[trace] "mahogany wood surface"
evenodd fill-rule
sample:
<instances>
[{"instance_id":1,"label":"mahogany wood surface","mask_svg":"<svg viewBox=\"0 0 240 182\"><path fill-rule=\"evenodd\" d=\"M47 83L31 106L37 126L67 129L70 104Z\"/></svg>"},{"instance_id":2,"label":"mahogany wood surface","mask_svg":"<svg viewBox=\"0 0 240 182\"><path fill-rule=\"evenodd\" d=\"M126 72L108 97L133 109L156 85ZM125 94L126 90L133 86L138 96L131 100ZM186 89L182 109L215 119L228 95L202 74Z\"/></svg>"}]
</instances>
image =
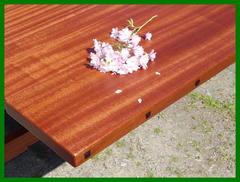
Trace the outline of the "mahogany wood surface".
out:
<instances>
[{"instance_id":1,"label":"mahogany wood surface","mask_svg":"<svg viewBox=\"0 0 240 182\"><path fill-rule=\"evenodd\" d=\"M195 88L200 80L200 84L204 82L235 61L235 5L230 5L5 5L5 99L7 112L26 128L72 165L77 166L115 141ZM126 25L126 20L130 18L134 19L136 25L140 25L155 14L159 16L142 29L142 33L151 32L153 36L151 41L145 41L141 43L148 52L152 49L156 49L157 55L156 61L149 63L148 70L141 70L129 75L112 75L89 68L87 59L89 55L87 49L93 47L93 38L103 41L110 41L109 33L113 27L122 27ZM116 89L121 89L123 93L115 94ZM142 104L137 103L138 98L142 98ZM156 71L162 75L155 75ZM150 117L145 116L149 112Z\"/></svg>"},{"instance_id":2,"label":"mahogany wood surface","mask_svg":"<svg viewBox=\"0 0 240 182\"><path fill-rule=\"evenodd\" d=\"M32 134L19 124L10 116L5 111L5 145L4 150L5 148L5 153L4 158L5 156L5 162L7 162L12 159L16 157L25 151L28 147L29 146L38 141L38 139L32 135Z\"/></svg>"},{"instance_id":3,"label":"mahogany wood surface","mask_svg":"<svg viewBox=\"0 0 240 182\"><path fill-rule=\"evenodd\" d=\"M5 145L4 150L5 148L5 155L4 153L5 162L7 162L12 159L16 157L20 154L27 150L28 146L29 146L37 142L38 140L38 139L25 129L18 129L20 130L16 131L10 135L5 137Z\"/></svg>"}]
</instances>

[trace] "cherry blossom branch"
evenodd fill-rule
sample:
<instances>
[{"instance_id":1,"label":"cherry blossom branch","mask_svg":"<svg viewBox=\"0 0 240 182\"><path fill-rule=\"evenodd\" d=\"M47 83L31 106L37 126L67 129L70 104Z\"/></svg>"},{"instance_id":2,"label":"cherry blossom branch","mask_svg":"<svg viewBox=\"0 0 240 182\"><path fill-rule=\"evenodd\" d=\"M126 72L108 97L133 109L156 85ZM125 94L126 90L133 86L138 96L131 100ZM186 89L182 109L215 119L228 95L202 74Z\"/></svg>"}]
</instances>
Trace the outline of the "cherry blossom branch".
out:
<instances>
[{"instance_id":1,"label":"cherry blossom branch","mask_svg":"<svg viewBox=\"0 0 240 182\"><path fill-rule=\"evenodd\" d=\"M159 15L156 15L152 17L143 24L141 26L137 27L136 28L133 24L133 20L132 19L131 19L128 21L132 23L129 25L133 26L131 27L135 27L134 28L133 32L136 34L147 24ZM132 22L130 21L132 20Z\"/></svg>"},{"instance_id":2,"label":"cherry blossom branch","mask_svg":"<svg viewBox=\"0 0 240 182\"><path fill-rule=\"evenodd\" d=\"M143 47L139 45L142 38L146 40L151 40L152 34L149 32L145 34L144 38L136 34L142 29L142 28L155 18L158 16L156 14L140 26L135 26L132 17L128 21L129 25L126 27L120 30L117 28L112 28L110 36L112 38L116 41L111 43L98 41L95 39L93 39L94 43L94 52L90 52L90 65L95 68L102 72L112 72L112 74L125 74L132 73L137 70L142 68L143 69L147 69L147 65L149 61L153 61L156 57L156 53L153 49L150 53L145 52Z\"/></svg>"}]
</instances>

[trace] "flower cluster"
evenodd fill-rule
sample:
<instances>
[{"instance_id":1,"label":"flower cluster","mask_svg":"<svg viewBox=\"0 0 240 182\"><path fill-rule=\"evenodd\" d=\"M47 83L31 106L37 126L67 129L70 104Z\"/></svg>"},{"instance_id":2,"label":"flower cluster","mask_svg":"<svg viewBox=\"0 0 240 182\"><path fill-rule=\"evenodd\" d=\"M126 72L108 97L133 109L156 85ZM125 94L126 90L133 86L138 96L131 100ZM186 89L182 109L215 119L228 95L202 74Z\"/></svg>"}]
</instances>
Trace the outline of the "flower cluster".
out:
<instances>
[{"instance_id":1,"label":"flower cluster","mask_svg":"<svg viewBox=\"0 0 240 182\"><path fill-rule=\"evenodd\" d=\"M102 72L111 72L115 74L127 74L136 71L141 68L143 69L147 69L147 65L149 61L153 61L156 57L156 52L152 49L150 53L146 53L143 48L139 44L142 38L137 34L141 29L144 26L154 18L157 16L154 16L146 22L141 26L134 26L133 19L128 20L129 24L130 25L120 30L117 28L113 28L110 37L116 41L112 43L102 42L94 39L94 52L90 52L90 65L95 68ZM152 34L148 32L144 35L145 40L151 40Z\"/></svg>"}]
</instances>

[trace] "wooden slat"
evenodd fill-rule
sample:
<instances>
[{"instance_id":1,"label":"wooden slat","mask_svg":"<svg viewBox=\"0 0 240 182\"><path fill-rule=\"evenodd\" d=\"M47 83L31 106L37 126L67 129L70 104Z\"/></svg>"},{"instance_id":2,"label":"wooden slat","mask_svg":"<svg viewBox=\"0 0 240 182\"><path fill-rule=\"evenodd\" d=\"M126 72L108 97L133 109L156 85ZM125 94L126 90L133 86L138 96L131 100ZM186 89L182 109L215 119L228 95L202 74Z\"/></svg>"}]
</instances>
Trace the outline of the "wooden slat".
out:
<instances>
[{"instance_id":1,"label":"wooden slat","mask_svg":"<svg viewBox=\"0 0 240 182\"><path fill-rule=\"evenodd\" d=\"M68 5L46 6L40 5L36 6L26 5L7 5L5 13L5 94L6 108L9 114L71 164L77 166L89 158L87 151L92 156L122 136L148 119L146 113L151 112L151 117L196 87L195 82L199 79L201 84L235 61L235 5ZM110 41L109 34L112 28L126 25L126 19L133 18L137 26L155 14L160 16L144 28L144 32L152 31L153 37L151 41L142 41L142 45L149 51L153 48L157 51L157 57L155 61L149 64L148 70L141 70L130 75L112 75L108 73L101 73L87 66L89 56L87 49L93 46L92 38L104 41ZM122 94L114 94L117 89L123 90ZM137 101L141 97L143 101L140 105ZM155 75L156 71L160 72L161 76Z\"/></svg>"},{"instance_id":2,"label":"wooden slat","mask_svg":"<svg viewBox=\"0 0 240 182\"><path fill-rule=\"evenodd\" d=\"M20 154L27 150L28 146L29 146L37 142L39 140L35 137L29 132L25 129L19 129L19 130L6 137L5 138L5 145L4 150L5 148L5 152L4 159L5 157L5 162L7 162L16 157Z\"/></svg>"},{"instance_id":3,"label":"wooden slat","mask_svg":"<svg viewBox=\"0 0 240 182\"><path fill-rule=\"evenodd\" d=\"M25 151L28 147L29 146L38 141L39 140L35 137L33 135L20 125L10 116L5 111L5 145L4 150L5 148L5 153L4 158L5 156L5 162L7 162L12 159L16 157Z\"/></svg>"}]
</instances>

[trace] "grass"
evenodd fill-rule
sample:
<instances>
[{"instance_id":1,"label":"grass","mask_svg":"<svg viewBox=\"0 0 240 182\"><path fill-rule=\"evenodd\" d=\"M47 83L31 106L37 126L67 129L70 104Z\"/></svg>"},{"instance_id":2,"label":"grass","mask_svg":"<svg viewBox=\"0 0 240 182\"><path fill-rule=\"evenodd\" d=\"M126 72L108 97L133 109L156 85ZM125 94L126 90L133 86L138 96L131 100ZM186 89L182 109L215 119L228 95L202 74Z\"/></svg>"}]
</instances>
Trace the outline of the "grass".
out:
<instances>
[{"instance_id":1,"label":"grass","mask_svg":"<svg viewBox=\"0 0 240 182\"><path fill-rule=\"evenodd\" d=\"M219 133L218 136L219 137L221 138L225 136L224 135L223 133Z\"/></svg>"},{"instance_id":2,"label":"grass","mask_svg":"<svg viewBox=\"0 0 240 182\"><path fill-rule=\"evenodd\" d=\"M147 150L141 146L143 146L141 143L137 142L136 147L140 149L142 152L146 152Z\"/></svg>"},{"instance_id":3,"label":"grass","mask_svg":"<svg viewBox=\"0 0 240 182\"><path fill-rule=\"evenodd\" d=\"M128 150L133 151L133 148L131 147L128 148L130 149Z\"/></svg>"},{"instance_id":4,"label":"grass","mask_svg":"<svg viewBox=\"0 0 240 182\"><path fill-rule=\"evenodd\" d=\"M207 133L211 133L212 132L212 128L203 128L203 132L207 134Z\"/></svg>"},{"instance_id":5,"label":"grass","mask_svg":"<svg viewBox=\"0 0 240 182\"><path fill-rule=\"evenodd\" d=\"M195 120L196 120L196 117L195 116L191 116L192 119Z\"/></svg>"},{"instance_id":6,"label":"grass","mask_svg":"<svg viewBox=\"0 0 240 182\"><path fill-rule=\"evenodd\" d=\"M187 153L186 156L188 159L192 158L194 156L191 154Z\"/></svg>"},{"instance_id":7,"label":"grass","mask_svg":"<svg viewBox=\"0 0 240 182\"><path fill-rule=\"evenodd\" d=\"M179 161L179 158L175 157L173 157L169 160L172 162L174 162L174 163Z\"/></svg>"},{"instance_id":8,"label":"grass","mask_svg":"<svg viewBox=\"0 0 240 182\"><path fill-rule=\"evenodd\" d=\"M146 169L146 176L150 178L153 178L154 176L153 172L152 171L148 169L147 171Z\"/></svg>"},{"instance_id":9,"label":"grass","mask_svg":"<svg viewBox=\"0 0 240 182\"><path fill-rule=\"evenodd\" d=\"M195 125L191 127L192 130L196 130L198 127L199 126Z\"/></svg>"},{"instance_id":10,"label":"grass","mask_svg":"<svg viewBox=\"0 0 240 182\"><path fill-rule=\"evenodd\" d=\"M108 158L106 157L108 156L100 154L96 154L95 157L94 155L92 159L95 161L104 161Z\"/></svg>"},{"instance_id":11,"label":"grass","mask_svg":"<svg viewBox=\"0 0 240 182\"><path fill-rule=\"evenodd\" d=\"M212 132L214 128L214 126L209 122L211 121L205 121L207 120L204 121L197 125L192 126L191 129L194 130L199 129L197 128L201 129L202 132L206 134L208 134Z\"/></svg>"},{"instance_id":12,"label":"grass","mask_svg":"<svg viewBox=\"0 0 240 182\"><path fill-rule=\"evenodd\" d=\"M136 131L132 131L128 133L132 136L136 136L137 132Z\"/></svg>"},{"instance_id":13,"label":"grass","mask_svg":"<svg viewBox=\"0 0 240 182\"><path fill-rule=\"evenodd\" d=\"M96 155L91 158L96 161L100 160L100 157L97 153Z\"/></svg>"},{"instance_id":14,"label":"grass","mask_svg":"<svg viewBox=\"0 0 240 182\"><path fill-rule=\"evenodd\" d=\"M162 119L166 118L166 115L162 112L158 114L158 119L162 118Z\"/></svg>"},{"instance_id":15,"label":"grass","mask_svg":"<svg viewBox=\"0 0 240 182\"><path fill-rule=\"evenodd\" d=\"M208 96L195 92L190 94L189 95L193 101L200 101L205 105L211 108L214 108L218 110L219 111L226 111L230 116L232 120L235 120L235 104L233 103L225 103L218 100L212 97Z\"/></svg>"},{"instance_id":16,"label":"grass","mask_svg":"<svg viewBox=\"0 0 240 182\"><path fill-rule=\"evenodd\" d=\"M176 148L178 151L183 148L183 144L182 143L178 143Z\"/></svg>"},{"instance_id":17,"label":"grass","mask_svg":"<svg viewBox=\"0 0 240 182\"><path fill-rule=\"evenodd\" d=\"M170 172L178 176L178 177L182 177L184 175L182 171L179 169L175 167L167 167L166 169Z\"/></svg>"},{"instance_id":18,"label":"grass","mask_svg":"<svg viewBox=\"0 0 240 182\"><path fill-rule=\"evenodd\" d=\"M136 146L138 147L142 147L142 144L138 142L137 142Z\"/></svg>"},{"instance_id":19,"label":"grass","mask_svg":"<svg viewBox=\"0 0 240 182\"><path fill-rule=\"evenodd\" d=\"M191 103L187 104L185 107L184 105L184 110L187 111L190 109L193 109L197 107L194 103Z\"/></svg>"},{"instance_id":20,"label":"grass","mask_svg":"<svg viewBox=\"0 0 240 182\"><path fill-rule=\"evenodd\" d=\"M191 93L190 96L193 100L198 101L200 101L210 107L221 109L223 108L223 106L221 102L217 100L214 99L214 98L198 93Z\"/></svg>"},{"instance_id":21,"label":"grass","mask_svg":"<svg viewBox=\"0 0 240 182\"><path fill-rule=\"evenodd\" d=\"M112 153L112 149L107 149L105 152L106 155L110 156Z\"/></svg>"},{"instance_id":22,"label":"grass","mask_svg":"<svg viewBox=\"0 0 240 182\"><path fill-rule=\"evenodd\" d=\"M206 137L202 139L203 142L212 143L212 138L210 137ZM215 139L215 138L214 137L214 139Z\"/></svg>"},{"instance_id":23,"label":"grass","mask_svg":"<svg viewBox=\"0 0 240 182\"><path fill-rule=\"evenodd\" d=\"M204 175L204 171L200 169L196 171L196 172L202 176Z\"/></svg>"},{"instance_id":24,"label":"grass","mask_svg":"<svg viewBox=\"0 0 240 182\"><path fill-rule=\"evenodd\" d=\"M128 159L132 159L135 158L134 154L130 153L127 154Z\"/></svg>"},{"instance_id":25,"label":"grass","mask_svg":"<svg viewBox=\"0 0 240 182\"><path fill-rule=\"evenodd\" d=\"M137 167L142 166L142 163L138 161L137 160L136 165Z\"/></svg>"},{"instance_id":26,"label":"grass","mask_svg":"<svg viewBox=\"0 0 240 182\"><path fill-rule=\"evenodd\" d=\"M224 129L226 130L230 130L231 128L230 129L229 125L224 125Z\"/></svg>"},{"instance_id":27,"label":"grass","mask_svg":"<svg viewBox=\"0 0 240 182\"><path fill-rule=\"evenodd\" d=\"M158 128L155 128L154 131L155 134L159 134L163 133L162 129Z\"/></svg>"},{"instance_id":28,"label":"grass","mask_svg":"<svg viewBox=\"0 0 240 182\"><path fill-rule=\"evenodd\" d=\"M119 141L121 140L118 141L115 143L117 147L120 147L118 148L126 146L126 144L124 140Z\"/></svg>"},{"instance_id":29,"label":"grass","mask_svg":"<svg viewBox=\"0 0 240 182\"><path fill-rule=\"evenodd\" d=\"M201 152L200 146L199 142L198 142L194 140L189 144L193 147L193 149L194 147L197 152Z\"/></svg>"},{"instance_id":30,"label":"grass","mask_svg":"<svg viewBox=\"0 0 240 182\"><path fill-rule=\"evenodd\" d=\"M112 149L106 149L104 153L96 154L95 157L94 155L92 159L95 161L104 161L109 157L107 156L111 156L113 152Z\"/></svg>"},{"instance_id":31,"label":"grass","mask_svg":"<svg viewBox=\"0 0 240 182\"><path fill-rule=\"evenodd\" d=\"M213 158L208 158L206 159L209 167L210 166L213 164L214 160Z\"/></svg>"}]
</instances>

